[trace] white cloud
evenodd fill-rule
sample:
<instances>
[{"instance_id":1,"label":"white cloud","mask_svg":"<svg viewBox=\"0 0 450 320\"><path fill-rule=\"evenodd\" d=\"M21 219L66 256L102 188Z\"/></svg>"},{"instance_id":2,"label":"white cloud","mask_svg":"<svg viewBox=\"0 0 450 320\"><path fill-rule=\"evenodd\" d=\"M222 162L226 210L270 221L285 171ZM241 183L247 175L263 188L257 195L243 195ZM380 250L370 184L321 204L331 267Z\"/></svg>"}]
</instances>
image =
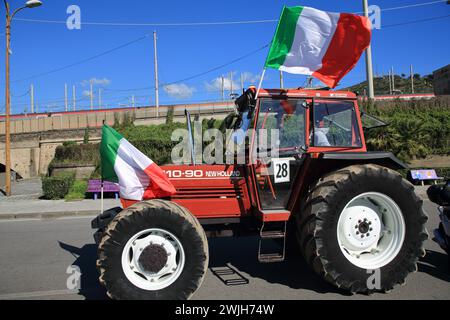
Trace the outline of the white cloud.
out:
<instances>
[{"instance_id":1,"label":"white cloud","mask_svg":"<svg viewBox=\"0 0 450 320\"><path fill-rule=\"evenodd\" d=\"M257 85L260 79L260 75L249 72L233 72L233 77L232 82L229 74L224 76L224 90L228 92L231 88L231 83L233 87L233 92L239 92L241 89L241 81L245 82L244 83L244 88L248 88L251 85ZM222 91L222 77L218 77L204 84L207 91ZM242 80L240 79L242 75Z\"/></svg>"},{"instance_id":2,"label":"white cloud","mask_svg":"<svg viewBox=\"0 0 450 320\"><path fill-rule=\"evenodd\" d=\"M218 77L214 79L207 83L205 83L206 90L209 91L221 91L222 89L222 77ZM231 81L230 77L225 77L224 76L223 81L224 90L227 91L231 90L231 84L233 87L233 91L239 90L240 86L235 80Z\"/></svg>"},{"instance_id":3,"label":"white cloud","mask_svg":"<svg viewBox=\"0 0 450 320\"><path fill-rule=\"evenodd\" d=\"M252 72L243 72L242 74L243 80L246 85L246 86L251 85L257 85L259 81L260 77L260 75L251 73Z\"/></svg>"},{"instance_id":4,"label":"white cloud","mask_svg":"<svg viewBox=\"0 0 450 320\"><path fill-rule=\"evenodd\" d=\"M192 96L196 89L193 87L189 87L188 85L184 84L180 83L182 84L170 84L163 87L165 92L170 96L179 99L188 98L192 97Z\"/></svg>"},{"instance_id":5,"label":"white cloud","mask_svg":"<svg viewBox=\"0 0 450 320\"><path fill-rule=\"evenodd\" d=\"M92 80L93 85L97 85L102 86L104 87L109 85L111 82L111 80L106 78L92 78L90 79L81 81L81 85L84 86L89 86Z\"/></svg>"},{"instance_id":6,"label":"white cloud","mask_svg":"<svg viewBox=\"0 0 450 320\"><path fill-rule=\"evenodd\" d=\"M90 97L91 93L90 90L85 90L83 91L82 92L82 96L85 97ZM93 95L94 97L94 94Z\"/></svg>"}]
</instances>

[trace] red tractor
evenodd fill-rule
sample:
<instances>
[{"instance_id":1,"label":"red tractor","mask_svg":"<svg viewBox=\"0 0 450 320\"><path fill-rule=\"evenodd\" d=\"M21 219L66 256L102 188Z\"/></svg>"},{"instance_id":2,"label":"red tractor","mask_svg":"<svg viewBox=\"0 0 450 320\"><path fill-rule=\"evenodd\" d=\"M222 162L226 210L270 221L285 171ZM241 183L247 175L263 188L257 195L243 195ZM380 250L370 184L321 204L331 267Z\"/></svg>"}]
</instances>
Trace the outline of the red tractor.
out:
<instances>
[{"instance_id":1,"label":"red tractor","mask_svg":"<svg viewBox=\"0 0 450 320\"><path fill-rule=\"evenodd\" d=\"M123 209L109 209L92 221L93 228L99 229L95 235L98 246L97 266L100 273L100 283L106 287L109 297L117 299L188 299L201 284L208 267L208 246L207 237L256 234L261 238L257 256L259 262L266 263L284 261L287 249L293 254L301 253L313 270L331 284L354 293L385 292L404 282L408 274L417 270L417 260L424 255L423 243L427 238L425 227L427 218L422 208L422 202L414 192L414 187L395 170L407 167L389 152L367 152L363 131L366 115L359 111L356 94L344 91L310 90L261 90L255 101L255 90L249 89L236 100L239 121L235 128L255 129L252 136L246 140L246 148L256 154L256 161L250 161L248 155L244 164L212 164L168 165L162 167L178 191L172 198L150 200L133 203L123 200ZM277 158L267 157L267 150L260 150L253 145L259 133L260 129L278 129ZM279 250L267 251L268 239L279 245ZM372 283L369 277L377 272L379 280Z\"/></svg>"}]
</instances>

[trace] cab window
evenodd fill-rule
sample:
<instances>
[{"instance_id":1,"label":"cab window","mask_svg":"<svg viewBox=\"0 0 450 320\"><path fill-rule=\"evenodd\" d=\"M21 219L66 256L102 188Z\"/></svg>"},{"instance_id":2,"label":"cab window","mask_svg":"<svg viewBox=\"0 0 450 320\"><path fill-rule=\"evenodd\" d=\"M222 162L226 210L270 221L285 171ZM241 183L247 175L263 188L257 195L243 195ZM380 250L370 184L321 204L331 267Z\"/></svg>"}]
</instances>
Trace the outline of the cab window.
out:
<instances>
[{"instance_id":1,"label":"cab window","mask_svg":"<svg viewBox=\"0 0 450 320\"><path fill-rule=\"evenodd\" d=\"M312 145L318 147L361 147L361 141L355 109L353 101L314 101L313 112L313 131L311 135Z\"/></svg>"},{"instance_id":2,"label":"cab window","mask_svg":"<svg viewBox=\"0 0 450 320\"><path fill-rule=\"evenodd\" d=\"M305 117L305 110L306 104L305 100L299 99L289 99L285 100L269 99L262 99L257 123L256 127L258 136L260 133L259 129L267 129L268 141L271 141L271 129L279 129L278 145L280 154L296 150L305 145L305 127L304 123Z\"/></svg>"}]
</instances>

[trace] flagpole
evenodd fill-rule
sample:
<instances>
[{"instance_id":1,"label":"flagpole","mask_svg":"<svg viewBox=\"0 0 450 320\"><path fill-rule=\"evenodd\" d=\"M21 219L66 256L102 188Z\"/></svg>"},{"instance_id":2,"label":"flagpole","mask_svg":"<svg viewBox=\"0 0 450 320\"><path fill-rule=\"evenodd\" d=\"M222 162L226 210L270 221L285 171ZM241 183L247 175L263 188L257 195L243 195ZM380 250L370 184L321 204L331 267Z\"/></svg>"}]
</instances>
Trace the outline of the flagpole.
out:
<instances>
[{"instance_id":1,"label":"flagpole","mask_svg":"<svg viewBox=\"0 0 450 320\"><path fill-rule=\"evenodd\" d=\"M102 214L104 210L104 188L103 183L104 185L103 180L103 175L101 172L101 209L100 213ZM103 120L102 123L103 127L105 124L105 120Z\"/></svg>"},{"instance_id":2,"label":"flagpole","mask_svg":"<svg viewBox=\"0 0 450 320\"><path fill-rule=\"evenodd\" d=\"M104 194L103 179L101 179L101 213L103 213L104 209L104 203L103 198L104 200Z\"/></svg>"},{"instance_id":3,"label":"flagpole","mask_svg":"<svg viewBox=\"0 0 450 320\"><path fill-rule=\"evenodd\" d=\"M264 67L258 86L255 97L255 102L256 100L257 99L262 85L263 79L265 75L266 69L266 67Z\"/></svg>"}]
</instances>

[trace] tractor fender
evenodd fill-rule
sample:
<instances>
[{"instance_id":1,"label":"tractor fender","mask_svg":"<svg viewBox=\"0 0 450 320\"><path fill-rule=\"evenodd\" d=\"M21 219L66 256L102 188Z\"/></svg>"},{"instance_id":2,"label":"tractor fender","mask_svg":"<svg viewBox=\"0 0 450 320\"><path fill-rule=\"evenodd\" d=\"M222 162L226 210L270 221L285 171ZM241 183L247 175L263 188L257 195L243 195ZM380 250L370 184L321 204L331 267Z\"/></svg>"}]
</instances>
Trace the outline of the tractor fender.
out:
<instances>
[{"instance_id":1,"label":"tractor fender","mask_svg":"<svg viewBox=\"0 0 450 320\"><path fill-rule=\"evenodd\" d=\"M390 152L374 152L369 152L330 152L322 153L319 159L330 160L339 160L339 161L362 164L363 163L370 163L377 164L381 166L387 167L394 170L404 169L408 169L408 166L396 157Z\"/></svg>"}]
</instances>

